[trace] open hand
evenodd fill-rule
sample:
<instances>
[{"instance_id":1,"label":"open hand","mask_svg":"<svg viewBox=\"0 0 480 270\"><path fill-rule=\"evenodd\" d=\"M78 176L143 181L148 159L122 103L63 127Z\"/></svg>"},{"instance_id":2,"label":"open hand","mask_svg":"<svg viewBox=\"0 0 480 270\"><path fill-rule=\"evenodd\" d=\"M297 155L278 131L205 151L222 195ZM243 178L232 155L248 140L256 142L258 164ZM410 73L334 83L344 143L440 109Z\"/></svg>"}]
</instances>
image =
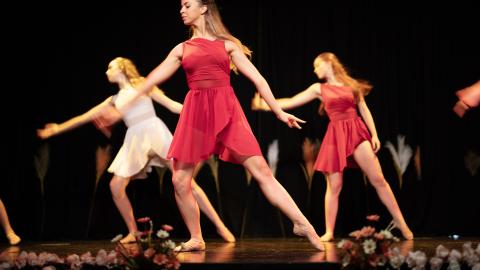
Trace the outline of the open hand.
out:
<instances>
[{"instance_id":1,"label":"open hand","mask_svg":"<svg viewBox=\"0 0 480 270\"><path fill-rule=\"evenodd\" d=\"M296 128L301 129L301 127L299 123L305 123L307 122L291 114L290 114L283 111L277 115L277 118L284 122L285 123L291 128Z\"/></svg>"}]
</instances>

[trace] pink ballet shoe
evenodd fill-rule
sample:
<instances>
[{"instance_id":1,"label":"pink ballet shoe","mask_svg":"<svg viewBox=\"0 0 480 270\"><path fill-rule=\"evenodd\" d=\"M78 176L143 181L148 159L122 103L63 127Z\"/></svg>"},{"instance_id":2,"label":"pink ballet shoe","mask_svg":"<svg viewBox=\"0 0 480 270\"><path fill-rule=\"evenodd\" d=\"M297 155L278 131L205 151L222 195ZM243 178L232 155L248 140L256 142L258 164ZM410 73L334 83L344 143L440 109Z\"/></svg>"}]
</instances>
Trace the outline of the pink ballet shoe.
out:
<instances>
[{"instance_id":1,"label":"pink ballet shoe","mask_svg":"<svg viewBox=\"0 0 480 270\"><path fill-rule=\"evenodd\" d=\"M413 240L414 238L413 232L408 228L407 224L402 225L404 226L399 226L397 221L393 220L389 223L389 224L386 229L387 230L391 231L392 230L395 228L399 229L401 232L403 237L407 240Z\"/></svg>"},{"instance_id":2,"label":"pink ballet shoe","mask_svg":"<svg viewBox=\"0 0 480 270\"><path fill-rule=\"evenodd\" d=\"M235 237L230 231L227 227L222 227L224 228L217 229L217 232L224 240L225 241L229 243L233 243L236 242L236 238Z\"/></svg>"},{"instance_id":3,"label":"pink ballet shoe","mask_svg":"<svg viewBox=\"0 0 480 270\"><path fill-rule=\"evenodd\" d=\"M182 243L178 246L174 248L174 251L177 252L187 252L200 251L204 251L206 248L205 242L201 240L193 239L191 239L185 243Z\"/></svg>"},{"instance_id":4,"label":"pink ballet shoe","mask_svg":"<svg viewBox=\"0 0 480 270\"><path fill-rule=\"evenodd\" d=\"M306 237L315 248L321 251L325 251L325 247L320 238L315 231L312 225L306 225L294 224L293 233L299 236Z\"/></svg>"},{"instance_id":5,"label":"pink ballet shoe","mask_svg":"<svg viewBox=\"0 0 480 270\"><path fill-rule=\"evenodd\" d=\"M131 243L136 242L136 238L134 234L130 233L129 234L119 241L119 242L123 244L127 244Z\"/></svg>"},{"instance_id":6,"label":"pink ballet shoe","mask_svg":"<svg viewBox=\"0 0 480 270\"><path fill-rule=\"evenodd\" d=\"M21 242L21 238L17 235L16 236L15 232L11 231L12 232L7 233L7 237L9 241L10 245L16 245L20 243Z\"/></svg>"}]
</instances>

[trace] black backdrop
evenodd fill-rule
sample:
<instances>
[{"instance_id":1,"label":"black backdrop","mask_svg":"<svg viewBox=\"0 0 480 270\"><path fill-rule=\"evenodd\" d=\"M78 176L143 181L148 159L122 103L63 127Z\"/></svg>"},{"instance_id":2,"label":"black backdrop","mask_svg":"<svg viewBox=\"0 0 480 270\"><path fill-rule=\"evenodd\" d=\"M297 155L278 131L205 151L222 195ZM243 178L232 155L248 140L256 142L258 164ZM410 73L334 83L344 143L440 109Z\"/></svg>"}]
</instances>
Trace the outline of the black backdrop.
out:
<instances>
[{"instance_id":1,"label":"black backdrop","mask_svg":"<svg viewBox=\"0 0 480 270\"><path fill-rule=\"evenodd\" d=\"M470 149L479 156L479 111L472 111L461 120L453 114L451 108L455 102L454 92L479 80L478 23L473 5L457 2L448 6L422 7L405 3L389 3L389 7L370 1L359 3L311 3L305 2L282 4L271 1L236 1L218 0L224 21L231 31L254 51L253 62L268 81L276 97L290 96L316 81L312 65L313 59L322 51L335 52L355 77L368 79L375 87L367 99L382 142L395 141L398 134L404 134L409 145L421 149L422 178L417 178L412 162L408 167L400 190L390 154L385 147L379 153L384 172L395 193L406 218L417 235L443 235L456 234L479 236L480 205L478 201L479 173L473 176L465 169L464 157ZM2 111L6 120L2 143L7 160L1 164L4 173L0 185L0 195L8 210L13 227L26 240L99 239L126 232L126 228L113 204L108 187L110 173L102 174L95 193L95 152L98 146L112 145L114 154L121 144L125 128L121 123L115 127L113 136L109 141L90 124L44 142L36 138L35 130L48 122L60 122L84 112L116 91L116 86L108 83L105 74L108 62L116 56L131 57L145 76L157 65L176 44L188 38L188 31L180 21L178 1L161 1L161 8L148 5L102 7L73 3L69 7L44 4L18 8L18 17L7 24L5 57L13 74L7 74L5 81L14 83L8 90ZM280 150L277 177L289 191L319 232L323 232L323 197L325 182L319 173L307 182L302 170L302 142L306 137L322 139L328 119L317 114L318 102L293 110L294 114L308 121L302 130L290 130L268 113L251 111L248 104L256 89L245 77L232 75L232 84L264 152L274 139L279 139ZM219 162L219 194L212 173L204 166L197 180L237 236L290 236L291 225L268 204L254 182L249 183L242 167ZM186 231L173 199L169 172L165 174L162 187L154 171L147 181L134 181L127 189L138 217L151 216L156 224L169 223L176 227L175 236L185 237ZM371 187L365 184L360 171L346 171L337 226L338 235L344 235L362 225L366 214L379 213L385 225L390 218ZM183 100L187 90L183 70L179 71L162 87L172 99ZM46 144L49 151L49 166L43 182L38 178L33 159ZM173 132L178 117L157 105L158 114ZM202 226L207 237L217 237L211 223L202 216ZM87 230L90 210L91 224Z\"/></svg>"}]
</instances>

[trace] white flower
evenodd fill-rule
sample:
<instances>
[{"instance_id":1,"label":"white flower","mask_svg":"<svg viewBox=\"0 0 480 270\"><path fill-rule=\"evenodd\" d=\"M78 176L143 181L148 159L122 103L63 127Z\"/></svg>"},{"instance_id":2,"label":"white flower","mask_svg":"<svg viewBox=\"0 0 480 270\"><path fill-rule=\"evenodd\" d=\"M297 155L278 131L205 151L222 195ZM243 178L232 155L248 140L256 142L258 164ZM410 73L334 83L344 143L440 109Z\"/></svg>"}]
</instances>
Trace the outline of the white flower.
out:
<instances>
[{"instance_id":1,"label":"white flower","mask_svg":"<svg viewBox=\"0 0 480 270\"><path fill-rule=\"evenodd\" d=\"M117 242L123 238L123 235L122 234L118 234L118 235L114 237L111 241L112 243Z\"/></svg>"},{"instance_id":2,"label":"white flower","mask_svg":"<svg viewBox=\"0 0 480 270\"><path fill-rule=\"evenodd\" d=\"M443 260L440 258L436 257L432 257L430 260L430 264L431 270L440 270L443 264Z\"/></svg>"},{"instance_id":3,"label":"white flower","mask_svg":"<svg viewBox=\"0 0 480 270\"><path fill-rule=\"evenodd\" d=\"M383 235L385 239L393 239L393 233L392 235L391 231L387 230L381 230L380 233L381 234Z\"/></svg>"},{"instance_id":4,"label":"white flower","mask_svg":"<svg viewBox=\"0 0 480 270\"><path fill-rule=\"evenodd\" d=\"M401 265L405 262L405 256L402 255L398 247L396 247L391 250L390 263L391 266L396 269L400 269Z\"/></svg>"},{"instance_id":5,"label":"white flower","mask_svg":"<svg viewBox=\"0 0 480 270\"><path fill-rule=\"evenodd\" d=\"M278 161L279 147L278 143L278 139L275 139L268 147L267 157L270 169L272 170L273 175L275 175Z\"/></svg>"},{"instance_id":6,"label":"white flower","mask_svg":"<svg viewBox=\"0 0 480 270\"><path fill-rule=\"evenodd\" d=\"M156 235L158 236L156 237L163 239L169 237L169 233L167 231L163 230L159 230Z\"/></svg>"},{"instance_id":7,"label":"white flower","mask_svg":"<svg viewBox=\"0 0 480 270\"><path fill-rule=\"evenodd\" d=\"M7 262L3 262L1 263L0 264L0 269L9 269L13 267L14 266Z\"/></svg>"},{"instance_id":8,"label":"white flower","mask_svg":"<svg viewBox=\"0 0 480 270\"><path fill-rule=\"evenodd\" d=\"M472 267L472 270L480 270L480 263L478 263L476 264Z\"/></svg>"},{"instance_id":9,"label":"white flower","mask_svg":"<svg viewBox=\"0 0 480 270\"><path fill-rule=\"evenodd\" d=\"M406 261L407 261L408 267L416 269L422 269L424 268L427 261L427 258L425 253L421 251L416 251L414 252L409 252L409 254Z\"/></svg>"},{"instance_id":10,"label":"white flower","mask_svg":"<svg viewBox=\"0 0 480 270\"><path fill-rule=\"evenodd\" d=\"M461 270L461 267L458 261L454 260L450 261L449 260L449 265L447 269L448 270Z\"/></svg>"},{"instance_id":11,"label":"white flower","mask_svg":"<svg viewBox=\"0 0 480 270\"><path fill-rule=\"evenodd\" d=\"M375 251L376 247L376 243L375 241L371 239L366 239L362 244L364 251L367 254L373 254Z\"/></svg>"},{"instance_id":12,"label":"white flower","mask_svg":"<svg viewBox=\"0 0 480 270\"><path fill-rule=\"evenodd\" d=\"M453 260L457 261L461 259L462 258L462 254L457 250L456 249L452 249L449 256L448 261L452 261Z\"/></svg>"},{"instance_id":13,"label":"white flower","mask_svg":"<svg viewBox=\"0 0 480 270\"><path fill-rule=\"evenodd\" d=\"M436 249L436 255L435 255L436 257L445 258L449 255L449 250L447 248L442 245L438 245Z\"/></svg>"},{"instance_id":14,"label":"white flower","mask_svg":"<svg viewBox=\"0 0 480 270\"><path fill-rule=\"evenodd\" d=\"M100 266L103 266L107 264L107 253L104 249L100 249L97 253L97 256L95 258L95 263Z\"/></svg>"},{"instance_id":15,"label":"white flower","mask_svg":"<svg viewBox=\"0 0 480 270\"><path fill-rule=\"evenodd\" d=\"M171 249L173 250L176 246L174 242L172 240L169 240L165 241L163 244L162 242L162 246L167 247L165 248Z\"/></svg>"}]
</instances>

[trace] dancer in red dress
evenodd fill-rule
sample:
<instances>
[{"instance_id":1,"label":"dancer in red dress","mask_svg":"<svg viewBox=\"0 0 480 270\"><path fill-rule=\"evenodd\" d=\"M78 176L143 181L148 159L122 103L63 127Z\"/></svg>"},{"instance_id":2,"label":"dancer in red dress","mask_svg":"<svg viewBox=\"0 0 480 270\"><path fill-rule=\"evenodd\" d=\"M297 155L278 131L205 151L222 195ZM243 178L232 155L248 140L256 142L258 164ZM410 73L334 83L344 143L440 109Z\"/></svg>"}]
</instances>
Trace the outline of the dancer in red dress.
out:
<instances>
[{"instance_id":1,"label":"dancer in red dress","mask_svg":"<svg viewBox=\"0 0 480 270\"><path fill-rule=\"evenodd\" d=\"M276 100L284 110L298 107L317 98L322 101L330 121L315 164L315 170L323 172L326 176L327 182L327 188L325 198L325 213L326 233L321 237L322 241L333 241L335 223L338 210L338 200L343 182L343 170L347 167L360 167L376 190L378 195L393 217L392 225L398 227L405 239L413 239L413 234L406 223L392 191L382 172L376 153L380 148L380 142L378 138L373 118L364 99L364 95L368 94L372 87L369 83L357 80L349 76L344 67L333 53L327 52L319 55L314 62L314 71L319 79L325 79L326 83L315 83L302 92L290 98L284 98ZM252 100L252 109L261 110L270 110L258 94ZM360 113L362 118L357 115L357 106Z\"/></svg>"},{"instance_id":2,"label":"dancer in red dress","mask_svg":"<svg viewBox=\"0 0 480 270\"><path fill-rule=\"evenodd\" d=\"M162 120L156 116L152 99L177 114L182 110L182 105L166 96L160 89L155 88L150 91L148 96L144 96L135 103L124 115L123 120L128 127L123 144L107 171L113 174L110 186L114 202L129 230L128 235L121 239L120 243L127 243L135 241L138 230L132 207L126 192L127 185L134 179L143 179L147 177L147 173L151 171L153 166L166 168L173 170L172 160L166 157L172 141L172 134ZM135 87L144 79L139 73L135 65L129 58L117 57L110 62L106 74L110 82L118 85L119 91L116 95L112 96L88 111L59 124L55 123L46 124L44 128L37 131L40 138L44 139L58 135L91 122L97 112L110 105L120 106L136 93ZM193 179L193 195L196 199L202 211L213 223L224 240L228 242L235 242L235 237L224 224L203 190Z\"/></svg>"},{"instance_id":3,"label":"dancer in red dress","mask_svg":"<svg viewBox=\"0 0 480 270\"><path fill-rule=\"evenodd\" d=\"M268 84L248 58L251 53L238 39L231 35L223 24L214 0L181 0L180 14L185 25L190 26L193 34L190 39L177 45L162 63L149 74L143 84L138 89L139 93L130 103L140 95L147 92L156 85L162 83L175 73L181 65L185 70L190 90L187 95L168 155L174 162L173 181L177 203L191 236L189 241L178 247L180 251L204 250L205 246L200 227L198 206L191 193L191 182L195 164L213 154L219 154L223 160L242 164L253 175L267 199L278 208L294 223L294 234L307 237L315 248L322 250L325 249L313 227L299 209L291 197L274 177L264 158L230 84L230 66L239 71L251 80L279 119L291 127L300 128L299 123L305 122L283 111L277 104ZM106 126L120 119L123 111L127 112L130 105L126 105L120 108L111 108L98 115L98 121Z\"/></svg>"}]
</instances>

